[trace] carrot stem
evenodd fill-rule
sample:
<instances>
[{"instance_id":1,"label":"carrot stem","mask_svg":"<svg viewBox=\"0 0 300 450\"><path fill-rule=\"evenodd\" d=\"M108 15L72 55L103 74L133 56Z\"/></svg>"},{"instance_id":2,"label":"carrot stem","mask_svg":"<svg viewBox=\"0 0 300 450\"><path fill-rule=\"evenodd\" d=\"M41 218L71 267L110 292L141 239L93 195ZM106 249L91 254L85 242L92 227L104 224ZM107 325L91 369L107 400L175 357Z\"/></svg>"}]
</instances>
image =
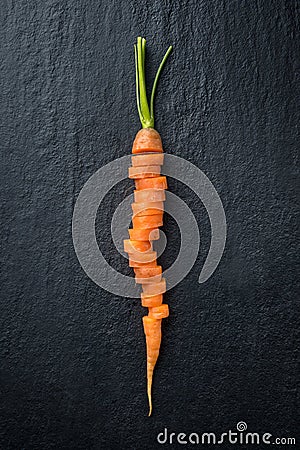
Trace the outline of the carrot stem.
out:
<instances>
[{"instance_id":1,"label":"carrot stem","mask_svg":"<svg viewBox=\"0 0 300 450\"><path fill-rule=\"evenodd\" d=\"M168 57L172 50L172 46L170 46L167 51L157 71L154 81L151 94L150 107L150 114L152 119L153 117L153 123L154 121L154 101L156 89L159 77L165 63Z\"/></svg>"},{"instance_id":2,"label":"carrot stem","mask_svg":"<svg viewBox=\"0 0 300 450\"><path fill-rule=\"evenodd\" d=\"M135 56L136 78L136 87L137 107L141 123L143 128L154 128L154 100L158 79L168 56L172 50L172 46L169 47L157 71L153 85L150 102L150 109L147 97L146 86L145 63L146 44L146 40L142 37L138 37L136 46L134 44Z\"/></svg>"},{"instance_id":3,"label":"carrot stem","mask_svg":"<svg viewBox=\"0 0 300 450\"><path fill-rule=\"evenodd\" d=\"M137 65L139 89L139 99L140 107L143 118L142 124L143 128L154 127L150 125L152 125L148 103L146 90L145 69L145 46L146 42L144 38L138 37L137 40Z\"/></svg>"}]
</instances>

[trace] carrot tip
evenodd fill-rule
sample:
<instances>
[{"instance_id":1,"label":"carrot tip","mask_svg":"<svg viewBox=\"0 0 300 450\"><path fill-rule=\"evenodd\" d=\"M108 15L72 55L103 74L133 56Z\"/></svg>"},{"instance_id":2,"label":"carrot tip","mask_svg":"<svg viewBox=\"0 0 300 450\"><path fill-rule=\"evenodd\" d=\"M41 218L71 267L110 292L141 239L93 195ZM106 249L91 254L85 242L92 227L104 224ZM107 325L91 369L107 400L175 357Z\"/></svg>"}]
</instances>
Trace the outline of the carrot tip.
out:
<instances>
[{"instance_id":1,"label":"carrot tip","mask_svg":"<svg viewBox=\"0 0 300 450\"><path fill-rule=\"evenodd\" d=\"M152 412L152 400L151 393L152 381L152 377L149 377L148 380L148 384L147 389L149 405L149 410L148 417L151 416Z\"/></svg>"}]
</instances>

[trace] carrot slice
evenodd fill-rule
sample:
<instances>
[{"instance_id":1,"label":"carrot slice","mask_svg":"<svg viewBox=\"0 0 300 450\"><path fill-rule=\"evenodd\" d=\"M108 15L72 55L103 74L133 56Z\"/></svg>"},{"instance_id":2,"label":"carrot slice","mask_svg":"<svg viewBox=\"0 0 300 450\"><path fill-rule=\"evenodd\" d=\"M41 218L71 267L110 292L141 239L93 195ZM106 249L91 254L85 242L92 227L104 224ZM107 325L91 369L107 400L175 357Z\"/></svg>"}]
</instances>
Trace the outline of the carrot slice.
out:
<instances>
[{"instance_id":1,"label":"carrot slice","mask_svg":"<svg viewBox=\"0 0 300 450\"><path fill-rule=\"evenodd\" d=\"M137 217L137 216L132 218L133 227L136 228L141 229L149 229L156 228L163 225L163 214L155 214L157 215L145 216Z\"/></svg>"},{"instance_id":2,"label":"carrot slice","mask_svg":"<svg viewBox=\"0 0 300 450\"><path fill-rule=\"evenodd\" d=\"M145 263L132 260L130 257L130 253L129 256L129 267L134 267L132 268L141 267L156 267L157 265L157 261L155 260Z\"/></svg>"},{"instance_id":3,"label":"carrot slice","mask_svg":"<svg viewBox=\"0 0 300 450\"><path fill-rule=\"evenodd\" d=\"M160 176L158 177L139 179L135 180L136 189L139 190L147 189L151 188L158 189L167 189L167 181L165 176Z\"/></svg>"},{"instance_id":4,"label":"carrot slice","mask_svg":"<svg viewBox=\"0 0 300 450\"><path fill-rule=\"evenodd\" d=\"M130 252L129 255L131 260L134 261L144 263L151 262L157 259L157 255L156 251L139 252L137 251L135 252Z\"/></svg>"},{"instance_id":5,"label":"carrot slice","mask_svg":"<svg viewBox=\"0 0 300 450\"><path fill-rule=\"evenodd\" d=\"M130 239L138 241L144 241L148 240L150 241L159 239L159 230L158 228L148 229L141 229L135 228L133 229L128 229L129 233Z\"/></svg>"},{"instance_id":6,"label":"carrot slice","mask_svg":"<svg viewBox=\"0 0 300 450\"><path fill-rule=\"evenodd\" d=\"M150 242L148 241L139 241L127 239L126 239L123 241L124 245L124 251L128 253L137 252L147 252L152 250L152 246Z\"/></svg>"},{"instance_id":7,"label":"carrot slice","mask_svg":"<svg viewBox=\"0 0 300 450\"><path fill-rule=\"evenodd\" d=\"M138 213L133 216L136 217L140 217L147 216L158 215L162 213L163 209L161 208L156 209L154 208L144 208L146 209L142 209L141 212Z\"/></svg>"},{"instance_id":8,"label":"carrot slice","mask_svg":"<svg viewBox=\"0 0 300 450\"><path fill-rule=\"evenodd\" d=\"M156 319L161 319L165 318L169 316L169 308L167 304L161 304L160 306L154 307L149 308L149 317L152 317Z\"/></svg>"},{"instance_id":9,"label":"carrot slice","mask_svg":"<svg viewBox=\"0 0 300 450\"><path fill-rule=\"evenodd\" d=\"M156 275L162 274L162 268L161 266L157 266L155 267L147 267L135 268L134 271L136 276L139 277L152 277Z\"/></svg>"},{"instance_id":10,"label":"carrot slice","mask_svg":"<svg viewBox=\"0 0 300 450\"><path fill-rule=\"evenodd\" d=\"M166 198L164 189L145 189L143 190L135 190L134 192L134 196L135 202L158 202L165 201Z\"/></svg>"},{"instance_id":11,"label":"carrot slice","mask_svg":"<svg viewBox=\"0 0 300 450\"><path fill-rule=\"evenodd\" d=\"M142 128L136 135L133 143L132 152L133 154L147 152L163 152L162 142L159 133L153 128Z\"/></svg>"},{"instance_id":12,"label":"carrot slice","mask_svg":"<svg viewBox=\"0 0 300 450\"><path fill-rule=\"evenodd\" d=\"M163 300L163 296L164 295L160 294L149 296L147 296L143 293L141 293L141 296L142 306L147 307L155 307L161 305Z\"/></svg>"},{"instance_id":13,"label":"carrot slice","mask_svg":"<svg viewBox=\"0 0 300 450\"><path fill-rule=\"evenodd\" d=\"M152 295L161 294L165 292L166 292L166 281L163 277L162 280L160 282L156 283L149 284L145 284L141 287L143 287L143 293L147 295Z\"/></svg>"},{"instance_id":14,"label":"carrot slice","mask_svg":"<svg viewBox=\"0 0 300 450\"><path fill-rule=\"evenodd\" d=\"M142 216L160 214L164 211L164 206L163 202L142 202L140 203L132 203L132 205L131 205L134 216Z\"/></svg>"},{"instance_id":15,"label":"carrot slice","mask_svg":"<svg viewBox=\"0 0 300 450\"><path fill-rule=\"evenodd\" d=\"M164 158L164 154L162 153L151 153L147 154L142 154L136 155L131 158L133 168L134 167L138 167L152 165L156 166L157 165L163 165Z\"/></svg>"},{"instance_id":16,"label":"carrot slice","mask_svg":"<svg viewBox=\"0 0 300 450\"><path fill-rule=\"evenodd\" d=\"M160 166L158 165L154 165L152 166L133 167L129 167L128 174L129 172L129 178L134 179L138 179L150 177L156 177L160 175Z\"/></svg>"},{"instance_id":17,"label":"carrot slice","mask_svg":"<svg viewBox=\"0 0 300 450\"><path fill-rule=\"evenodd\" d=\"M161 281L162 277L162 275L160 274L156 275L153 275L155 276L140 278L142 277L135 277L135 282L138 284L143 284L141 285L157 283Z\"/></svg>"}]
</instances>

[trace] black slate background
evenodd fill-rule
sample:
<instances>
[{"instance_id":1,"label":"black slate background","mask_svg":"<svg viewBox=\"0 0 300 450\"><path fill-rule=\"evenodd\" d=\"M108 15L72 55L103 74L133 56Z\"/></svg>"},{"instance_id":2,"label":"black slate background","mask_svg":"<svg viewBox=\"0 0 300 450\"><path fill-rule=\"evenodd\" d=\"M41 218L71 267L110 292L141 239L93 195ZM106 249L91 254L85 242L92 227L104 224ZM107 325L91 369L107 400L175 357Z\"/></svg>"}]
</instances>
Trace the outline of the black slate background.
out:
<instances>
[{"instance_id":1,"label":"black slate background","mask_svg":"<svg viewBox=\"0 0 300 450\"><path fill-rule=\"evenodd\" d=\"M246 421L249 431L268 432L275 436L296 437L299 430L297 354L298 320L296 246L297 171L296 167L299 144L299 0L220 1L137 1L83 0L5 1L1 1L1 164L0 168L1 224L1 391L0 450L93 449L152 449L164 447L156 443L156 435L166 427L171 432L225 432L236 427L238 420ZM72 247L71 222L74 203L85 181L102 165L129 152L134 136L139 127L135 101L133 45L138 34L148 38L147 65L150 82L167 45L174 44L174 50L161 79L156 103L157 123L166 151L187 159L202 169L214 184L224 204L228 225L228 238L223 259L213 277L201 286L196 281L209 248L210 228L205 209L187 188L170 181L171 189L189 204L198 220L202 239L201 253L189 276L165 296L172 313L164 324L163 343L154 381L154 416L148 419L145 386L145 349L141 320L144 311L136 300L115 297L96 286L82 271ZM106 207L99 210L97 233L113 264L126 273L126 261L116 255L109 234L109 218L130 184L129 180L106 201ZM164 229L170 237L179 231L169 218ZM226 444L217 448L257 448Z\"/></svg>"}]
</instances>

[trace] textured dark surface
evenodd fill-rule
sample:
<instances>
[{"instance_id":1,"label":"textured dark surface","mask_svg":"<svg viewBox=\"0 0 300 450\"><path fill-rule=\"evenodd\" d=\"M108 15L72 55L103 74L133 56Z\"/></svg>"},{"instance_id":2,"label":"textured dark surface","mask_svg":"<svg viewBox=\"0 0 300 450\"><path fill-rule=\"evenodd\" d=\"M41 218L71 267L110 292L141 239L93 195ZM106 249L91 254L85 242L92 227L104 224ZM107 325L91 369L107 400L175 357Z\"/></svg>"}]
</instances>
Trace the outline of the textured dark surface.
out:
<instances>
[{"instance_id":1,"label":"textured dark surface","mask_svg":"<svg viewBox=\"0 0 300 450\"><path fill-rule=\"evenodd\" d=\"M155 438L166 426L170 432L225 432L243 419L251 431L268 432L276 436L297 436L299 421L297 414L297 336L298 318L296 256L296 161L299 148L299 2L294 0L220 1L128 1L96 0L1 1L1 164L0 168L1 224L1 391L0 450L93 449L160 449ZM208 250L210 235L209 222L202 204L187 190L171 182L171 188L189 204L198 220L202 236L202 251L190 275L166 296L172 312L164 324L163 343L154 381L154 416L148 419L145 386L145 347L141 323L142 309L137 300L117 298L96 286L83 272L74 253L71 232L72 212L76 198L86 180L102 165L128 152L139 125L135 102L133 44L139 34L147 37L150 81L166 47L172 42L175 50L163 74L156 103L157 122L166 150L198 165L213 182L223 202L228 223L228 238L223 260L212 278L201 286L196 281ZM106 252L114 260L114 248L109 237L109 219L122 194L116 189L97 219L98 232ZM126 261L116 258L115 263L126 273ZM173 221L167 221L166 232L172 233Z\"/></svg>"}]
</instances>

